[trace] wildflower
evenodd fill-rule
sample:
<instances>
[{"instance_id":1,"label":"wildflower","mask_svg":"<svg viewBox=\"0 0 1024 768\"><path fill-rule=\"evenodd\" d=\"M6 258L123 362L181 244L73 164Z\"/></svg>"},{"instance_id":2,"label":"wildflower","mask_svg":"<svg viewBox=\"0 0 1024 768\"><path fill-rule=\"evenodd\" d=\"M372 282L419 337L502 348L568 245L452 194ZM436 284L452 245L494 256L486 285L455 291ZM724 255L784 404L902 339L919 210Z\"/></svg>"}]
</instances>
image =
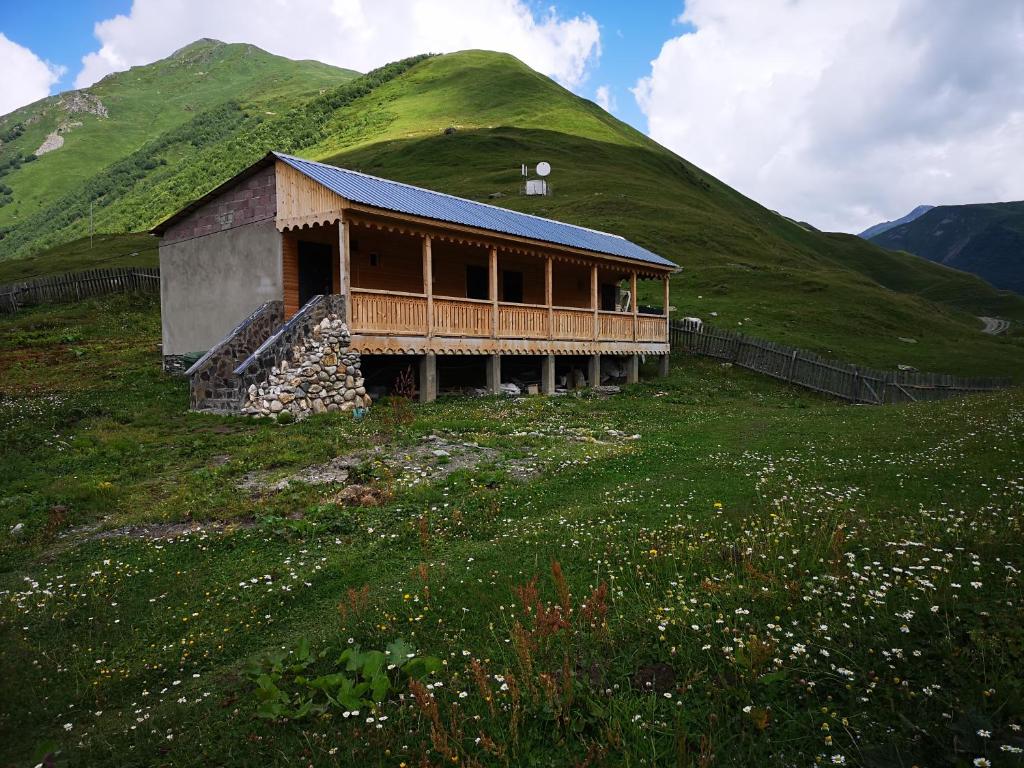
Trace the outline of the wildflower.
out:
<instances>
[{"instance_id":1,"label":"wildflower","mask_svg":"<svg viewBox=\"0 0 1024 768\"><path fill-rule=\"evenodd\" d=\"M991 738L991 731L983 729L980 729L976 732L979 737L986 738Z\"/></svg>"},{"instance_id":2,"label":"wildflower","mask_svg":"<svg viewBox=\"0 0 1024 768\"><path fill-rule=\"evenodd\" d=\"M831 763L837 765L846 765L846 759L844 755L838 754L833 754L831 758Z\"/></svg>"},{"instance_id":3,"label":"wildflower","mask_svg":"<svg viewBox=\"0 0 1024 768\"><path fill-rule=\"evenodd\" d=\"M983 757L975 757L972 764L978 768L990 768L991 764L990 761Z\"/></svg>"}]
</instances>

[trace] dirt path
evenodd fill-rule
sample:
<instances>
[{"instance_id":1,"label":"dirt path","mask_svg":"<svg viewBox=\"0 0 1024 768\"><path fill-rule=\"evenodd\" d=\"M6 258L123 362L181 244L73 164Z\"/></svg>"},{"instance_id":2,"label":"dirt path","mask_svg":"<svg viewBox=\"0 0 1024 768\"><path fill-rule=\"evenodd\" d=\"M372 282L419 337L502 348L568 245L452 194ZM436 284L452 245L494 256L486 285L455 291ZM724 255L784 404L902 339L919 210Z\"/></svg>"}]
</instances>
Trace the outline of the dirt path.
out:
<instances>
[{"instance_id":1,"label":"dirt path","mask_svg":"<svg viewBox=\"0 0 1024 768\"><path fill-rule=\"evenodd\" d=\"M1000 318L982 316L978 318L985 324L981 332L991 335L999 335L1004 333L1010 329L1010 322Z\"/></svg>"}]
</instances>

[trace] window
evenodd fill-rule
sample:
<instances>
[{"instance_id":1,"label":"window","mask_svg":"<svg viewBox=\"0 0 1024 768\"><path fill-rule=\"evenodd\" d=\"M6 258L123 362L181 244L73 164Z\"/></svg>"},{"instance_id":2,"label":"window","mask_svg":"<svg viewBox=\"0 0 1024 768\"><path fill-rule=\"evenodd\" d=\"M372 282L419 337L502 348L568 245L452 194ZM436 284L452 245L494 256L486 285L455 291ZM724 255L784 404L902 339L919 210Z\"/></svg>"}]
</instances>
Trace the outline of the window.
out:
<instances>
[{"instance_id":1,"label":"window","mask_svg":"<svg viewBox=\"0 0 1024 768\"><path fill-rule=\"evenodd\" d=\"M369 254L369 267L378 267L380 264L380 255L374 251Z\"/></svg>"},{"instance_id":2,"label":"window","mask_svg":"<svg viewBox=\"0 0 1024 768\"><path fill-rule=\"evenodd\" d=\"M502 271L502 300L506 302L515 303L523 303L523 273L516 271L506 271Z\"/></svg>"},{"instance_id":3,"label":"window","mask_svg":"<svg viewBox=\"0 0 1024 768\"><path fill-rule=\"evenodd\" d=\"M466 270L466 298L485 300L489 300L489 284L488 271L487 267L474 265L467 265Z\"/></svg>"}]
</instances>

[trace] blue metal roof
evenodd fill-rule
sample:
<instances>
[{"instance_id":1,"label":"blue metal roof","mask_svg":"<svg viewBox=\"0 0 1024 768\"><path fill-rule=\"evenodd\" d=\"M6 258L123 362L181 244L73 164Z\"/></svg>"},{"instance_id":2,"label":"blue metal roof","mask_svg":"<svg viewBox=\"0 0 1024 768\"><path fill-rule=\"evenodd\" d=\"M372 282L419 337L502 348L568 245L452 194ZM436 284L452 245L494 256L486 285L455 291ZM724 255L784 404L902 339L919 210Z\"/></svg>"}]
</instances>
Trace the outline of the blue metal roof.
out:
<instances>
[{"instance_id":1,"label":"blue metal roof","mask_svg":"<svg viewBox=\"0 0 1024 768\"><path fill-rule=\"evenodd\" d=\"M673 268L676 264L620 236L505 209L362 173L274 152L274 156L347 200L378 208L555 244L577 248Z\"/></svg>"}]
</instances>

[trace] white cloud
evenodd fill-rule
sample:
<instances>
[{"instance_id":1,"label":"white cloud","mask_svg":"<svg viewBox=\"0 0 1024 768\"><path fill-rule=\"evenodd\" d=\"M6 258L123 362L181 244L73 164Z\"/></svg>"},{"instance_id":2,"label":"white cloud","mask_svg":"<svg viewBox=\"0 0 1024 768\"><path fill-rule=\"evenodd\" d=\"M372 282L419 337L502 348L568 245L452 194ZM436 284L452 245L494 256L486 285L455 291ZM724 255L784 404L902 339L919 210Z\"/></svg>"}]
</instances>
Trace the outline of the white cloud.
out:
<instances>
[{"instance_id":1,"label":"white cloud","mask_svg":"<svg viewBox=\"0 0 1024 768\"><path fill-rule=\"evenodd\" d=\"M680 20L688 32L667 41L634 92L652 137L764 205L828 229L858 231L878 221L899 217L916 205L1024 199L1024 5L1018 0L858 0L813 0L688 0Z\"/></svg>"},{"instance_id":2,"label":"white cloud","mask_svg":"<svg viewBox=\"0 0 1024 768\"><path fill-rule=\"evenodd\" d=\"M617 108L616 100L608 85L599 85L595 91L595 101L601 108L610 113L615 112Z\"/></svg>"},{"instance_id":3,"label":"white cloud","mask_svg":"<svg viewBox=\"0 0 1024 768\"><path fill-rule=\"evenodd\" d=\"M3 78L0 90L0 115L5 115L18 108L48 96L51 88L65 72L65 68L45 62L29 49L14 42L0 32L0 72Z\"/></svg>"},{"instance_id":4,"label":"white cloud","mask_svg":"<svg viewBox=\"0 0 1024 768\"><path fill-rule=\"evenodd\" d=\"M536 15L525 0L260 0L134 0L130 13L96 23L94 32L102 47L84 57L75 85L84 88L112 72L152 62L201 37L251 43L276 54L299 59L312 59L364 71L397 59L424 52L444 53L469 48L484 48L512 53L534 68L572 88L583 83L589 67L600 54L600 34L597 22L586 14L562 19L553 7Z\"/></svg>"}]
</instances>

